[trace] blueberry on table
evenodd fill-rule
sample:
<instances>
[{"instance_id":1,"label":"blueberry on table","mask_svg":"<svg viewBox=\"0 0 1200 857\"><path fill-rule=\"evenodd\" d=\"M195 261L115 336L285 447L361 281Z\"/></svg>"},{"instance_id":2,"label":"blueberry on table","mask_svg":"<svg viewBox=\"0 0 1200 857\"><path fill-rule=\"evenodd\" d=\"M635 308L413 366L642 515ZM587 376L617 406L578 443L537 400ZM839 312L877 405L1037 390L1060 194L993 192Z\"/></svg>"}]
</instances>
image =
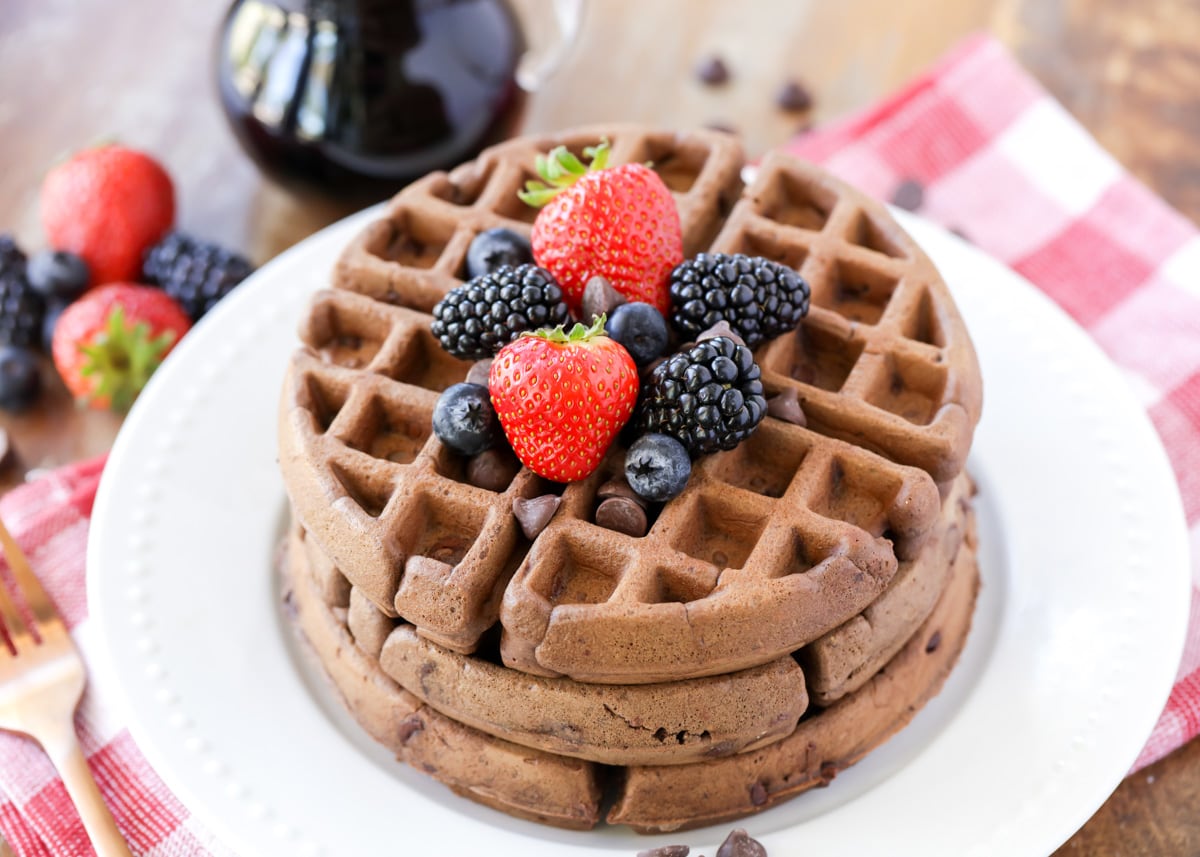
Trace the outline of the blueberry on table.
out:
<instances>
[{"instance_id":1,"label":"blueberry on table","mask_svg":"<svg viewBox=\"0 0 1200 857\"><path fill-rule=\"evenodd\" d=\"M41 390L41 380L37 358L28 348L10 345L0 347L0 409L13 412L23 411L35 402Z\"/></svg>"},{"instance_id":2,"label":"blueberry on table","mask_svg":"<svg viewBox=\"0 0 1200 857\"><path fill-rule=\"evenodd\" d=\"M686 448L675 438L661 434L647 434L635 441L627 452L625 462L625 476L630 486L640 497L653 502L662 502L674 498L685 488L691 474L691 458Z\"/></svg>"},{"instance_id":3,"label":"blueberry on table","mask_svg":"<svg viewBox=\"0 0 1200 857\"><path fill-rule=\"evenodd\" d=\"M68 303L82 295L89 282L90 274L87 264L83 258L69 251L46 250L35 254L29 260L27 266L27 276L31 287L43 296L47 302Z\"/></svg>"},{"instance_id":4,"label":"blueberry on table","mask_svg":"<svg viewBox=\"0 0 1200 857\"><path fill-rule=\"evenodd\" d=\"M642 366L662 355L667 347L669 334L665 319L653 305L641 302L633 302L617 306L608 317L605 326L606 334L626 348L638 366Z\"/></svg>"},{"instance_id":5,"label":"blueberry on table","mask_svg":"<svg viewBox=\"0 0 1200 857\"><path fill-rule=\"evenodd\" d=\"M46 306L43 318L40 344L42 349L47 355L51 354L54 331L59 318L68 305L64 302L51 302Z\"/></svg>"},{"instance_id":6,"label":"blueberry on table","mask_svg":"<svg viewBox=\"0 0 1200 857\"><path fill-rule=\"evenodd\" d=\"M439 398L435 406L432 419L433 431L442 443L465 455L475 455L493 446L502 436L502 429L490 399L488 388L478 384L458 383L446 389Z\"/></svg>"},{"instance_id":7,"label":"blueberry on table","mask_svg":"<svg viewBox=\"0 0 1200 857\"><path fill-rule=\"evenodd\" d=\"M468 279L488 274L502 266L514 267L533 262L533 257L530 242L527 238L507 228L500 227L487 230L476 235L468 248L466 259L466 272Z\"/></svg>"}]
</instances>

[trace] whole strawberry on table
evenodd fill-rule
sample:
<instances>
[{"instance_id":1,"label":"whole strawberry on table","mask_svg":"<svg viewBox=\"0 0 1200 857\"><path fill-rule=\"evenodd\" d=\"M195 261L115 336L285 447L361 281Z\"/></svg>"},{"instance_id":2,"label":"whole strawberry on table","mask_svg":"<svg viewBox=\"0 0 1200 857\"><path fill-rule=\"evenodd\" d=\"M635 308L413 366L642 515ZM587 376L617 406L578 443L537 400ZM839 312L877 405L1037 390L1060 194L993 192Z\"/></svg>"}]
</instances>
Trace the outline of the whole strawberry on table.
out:
<instances>
[{"instance_id":1,"label":"whole strawberry on table","mask_svg":"<svg viewBox=\"0 0 1200 857\"><path fill-rule=\"evenodd\" d=\"M684 260L679 216L671 192L652 169L639 163L608 167L608 143L583 150L587 165L563 146L537 158L540 181L530 181L519 197L540 208L527 241L511 229L492 229L478 234L468 251L467 282L451 291L433 309L432 331L446 350L460 358L481 360L466 382L447 389L439 401L433 431L448 447L471 459L509 449L524 466L552 482L571 482L588 478L600 466L614 443L627 442L623 472L600 488L596 522L638 537L649 527L648 511L685 490L694 459L733 448L753 433L768 410L753 347L795 328L809 308L810 289L799 273L775 260L738 254L702 254ZM613 502L633 507L608 516L602 511Z\"/></svg>"},{"instance_id":2,"label":"whole strawberry on table","mask_svg":"<svg viewBox=\"0 0 1200 857\"><path fill-rule=\"evenodd\" d=\"M0 236L0 409L16 412L31 408L42 391L37 350L51 356L68 390L87 407L127 409L156 368L190 327L254 270L246 259L217 245L175 231L176 202L174 186L166 169L148 154L122 145L105 145L80 151L51 170L43 181L39 201L42 229L50 247L27 257L10 235Z\"/></svg>"}]
</instances>

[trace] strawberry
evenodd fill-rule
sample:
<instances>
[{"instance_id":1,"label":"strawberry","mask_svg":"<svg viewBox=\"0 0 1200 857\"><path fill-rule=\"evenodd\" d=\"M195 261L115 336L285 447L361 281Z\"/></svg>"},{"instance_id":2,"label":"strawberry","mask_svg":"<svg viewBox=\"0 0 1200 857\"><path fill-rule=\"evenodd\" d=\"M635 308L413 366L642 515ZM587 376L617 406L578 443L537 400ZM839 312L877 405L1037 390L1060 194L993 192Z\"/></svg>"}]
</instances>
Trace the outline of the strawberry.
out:
<instances>
[{"instance_id":1,"label":"strawberry","mask_svg":"<svg viewBox=\"0 0 1200 857\"><path fill-rule=\"evenodd\" d=\"M591 162L587 167L563 146L555 148L548 156L538 155L537 168L545 182L530 181L519 195L525 203L541 208L531 230L531 244L536 263L552 273L563 288L569 308L578 315L585 285L593 276L603 276L628 300L649 303L666 316L670 309L669 274L683 259L681 224L672 194L657 174L640 163L607 168L608 144L605 140L598 146L583 150Z\"/></svg>"},{"instance_id":2,"label":"strawberry","mask_svg":"<svg viewBox=\"0 0 1200 857\"><path fill-rule=\"evenodd\" d=\"M567 333L562 326L524 334L500 350L491 366L488 384L492 402L509 443L523 464L542 477L562 483L584 479L597 468L615 437L631 416L638 395L638 376L634 360L622 346L605 335L603 314L588 329L578 323Z\"/></svg>"},{"instance_id":3,"label":"strawberry","mask_svg":"<svg viewBox=\"0 0 1200 857\"><path fill-rule=\"evenodd\" d=\"M117 145L107 145L79 152L47 173L41 188L40 207L43 229L52 248L73 252L82 257L91 271L91 285L138 279L144 251L159 240L172 226L175 213L174 192L171 179L161 165L146 154Z\"/></svg>"},{"instance_id":4,"label":"strawberry","mask_svg":"<svg viewBox=\"0 0 1200 857\"><path fill-rule=\"evenodd\" d=\"M52 344L52 354L55 365L66 386L76 398L94 408L127 409L169 352L190 327L190 319L177 302L156 287L120 282L90 290L63 311L55 327Z\"/></svg>"}]
</instances>

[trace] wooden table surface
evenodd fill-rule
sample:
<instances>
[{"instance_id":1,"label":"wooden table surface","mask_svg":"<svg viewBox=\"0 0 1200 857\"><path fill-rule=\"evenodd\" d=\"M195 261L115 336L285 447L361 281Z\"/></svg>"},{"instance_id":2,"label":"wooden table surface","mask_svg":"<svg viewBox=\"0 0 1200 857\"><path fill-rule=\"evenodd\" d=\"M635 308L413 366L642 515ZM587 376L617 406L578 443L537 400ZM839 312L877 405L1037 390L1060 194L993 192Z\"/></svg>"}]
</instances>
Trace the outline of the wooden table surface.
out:
<instances>
[{"instance_id":1,"label":"wooden table surface","mask_svg":"<svg viewBox=\"0 0 1200 857\"><path fill-rule=\"evenodd\" d=\"M542 130L618 118L683 128L717 122L739 129L752 156L785 140L803 122L819 122L876 100L919 72L969 32L988 29L1006 43L1034 75L1126 166L1194 221L1200 216L1200 5L1154 0L909 0L731 2L720 0L592 0L580 40L559 72L527 105L522 130ZM348 212L344 204L300 196L264 181L236 146L219 113L211 78L212 42L225 0L0 0L0 231L14 231L24 247L42 247L36 203L40 177L66 153L97 140L113 137L157 154L176 178L180 227L241 249L260 263ZM1200 741L1125 780L1113 796L1057 854L1173 857L1200 853ZM107 450L120 424L114 415L77 410L48 369L49 392L35 412L21 416L0 415L18 452L17 464L0 477L0 488L13 485L30 469L59 464ZM780 111L772 102L778 86L792 76L805 82L816 98L813 110L800 117ZM692 74L697 61L720 54L732 73L727 85L703 87Z\"/></svg>"}]
</instances>

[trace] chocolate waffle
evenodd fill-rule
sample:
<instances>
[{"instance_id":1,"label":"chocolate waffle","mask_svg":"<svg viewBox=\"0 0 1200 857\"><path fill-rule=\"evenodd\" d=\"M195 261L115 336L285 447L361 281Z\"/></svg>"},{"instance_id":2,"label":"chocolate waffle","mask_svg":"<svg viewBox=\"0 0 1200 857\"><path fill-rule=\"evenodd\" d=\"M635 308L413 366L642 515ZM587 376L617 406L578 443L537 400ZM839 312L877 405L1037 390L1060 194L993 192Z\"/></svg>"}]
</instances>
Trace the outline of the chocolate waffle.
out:
<instances>
[{"instance_id":1,"label":"chocolate waffle","mask_svg":"<svg viewBox=\"0 0 1200 857\"><path fill-rule=\"evenodd\" d=\"M905 641L897 653L856 692L827 708L812 707L779 738L731 755L726 748L689 764L631 764L618 770L576 757L514 743L527 735L500 734L493 723L486 732L458 721L404 688L382 667L374 649L410 645L412 627L385 617L352 590L348 608L327 602L320 568L329 562L297 525L292 528L284 554L285 598L297 627L362 728L408 764L440 780L460 795L513 815L561 827L585 829L595 825L608 805L607 822L628 825L643 833L667 832L729 820L761 811L812 787L828 784L835 775L906 724L925 701L936 694L958 656L969 628L978 584L972 514L968 511L967 532L949 567L949 580L928 616ZM386 638L365 639L355 632L355 603L374 616L375 629L387 628ZM415 687L430 696L429 680L448 660L443 652L416 669ZM559 748L579 749L568 737L568 724L555 724ZM727 706L723 688L714 688L708 712ZM511 698L513 705L530 698L537 686L517 687ZM645 724L625 723L621 733L647 735ZM677 734L654 739L669 747L677 741ZM511 682L520 682L519 674L509 670ZM487 663L473 658L475 670ZM469 668L468 682L478 678ZM662 712L678 720L679 712Z\"/></svg>"},{"instance_id":2,"label":"chocolate waffle","mask_svg":"<svg viewBox=\"0 0 1200 857\"><path fill-rule=\"evenodd\" d=\"M645 781L636 771L689 768L776 751L811 717L810 704L850 707L904 650L946 591L954 563L973 565L973 550L960 550L968 512L964 464L981 405L980 371L963 322L933 265L881 206L812 166L776 154L764 160L749 187L742 184L743 157L735 139L719 132L663 133L618 126L510 141L449 173L435 173L403 190L342 254L330 289L316 294L300 331L302 346L292 359L280 404L280 458L295 517L308 535L304 577L363 660L337 660L338 672L362 666L361 683L385 683L392 698L462 736L559 758L628 766L630 784ZM578 154L604 137L612 143L611 163L649 161L676 196L687 256L704 250L765 256L800 270L812 288L812 307L800 327L756 351L768 397L795 394L801 411L791 422L769 416L739 448L698 459L686 490L670 503L652 508L645 536L624 535L594 523L601 486L622 470L624 450L618 443L592 477L562 487L523 469L493 491L468 483L466 461L431 435L431 416L439 391L465 378L470 365L445 353L429 330L431 307L462 280L466 250L475 233L501 225L527 233L536 212L516 199L539 153L561 144ZM507 688L536 689L563 722L556 729L495 704ZM515 500L559 495L561 506L536 538L527 538L512 513ZM716 687L736 687L769 704L760 712L695 713ZM890 710L854 739L865 751L905 718ZM524 815L538 814L488 780L488 801ZM904 698L923 702L945 674L922 672ZM755 810L721 799L726 806L696 811L696 822ZM669 829L632 811L626 801L613 818L646 829ZM581 698L595 710L636 711L629 719L587 717ZM474 775L463 771L437 774L461 791ZM554 824L578 824L581 818L546 809ZM378 703L349 701L356 713Z\"/></svg>"}]
</instances>

